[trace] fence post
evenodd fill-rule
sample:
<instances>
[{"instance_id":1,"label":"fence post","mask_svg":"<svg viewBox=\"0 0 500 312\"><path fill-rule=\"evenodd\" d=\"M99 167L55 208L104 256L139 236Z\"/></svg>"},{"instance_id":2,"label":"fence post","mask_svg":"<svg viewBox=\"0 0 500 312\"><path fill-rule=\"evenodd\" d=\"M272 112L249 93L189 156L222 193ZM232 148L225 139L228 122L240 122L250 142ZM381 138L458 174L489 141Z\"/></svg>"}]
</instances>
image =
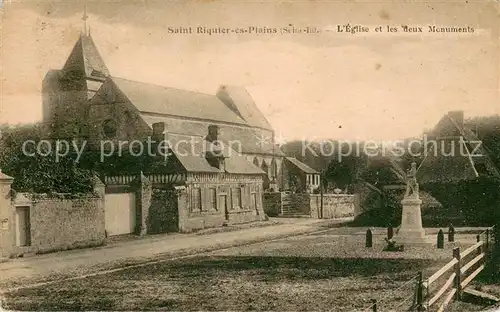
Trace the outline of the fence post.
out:
<instances>
[{"instance_id":1,"label":"fence post","mask_svg":"<svg viewBox=\"0 0 500 312\"><path fill-rule=\"evenodd\" d=\"M479 256L482 252L483 248L484 247L480 246L478 248L478 254ZM480 235L477 235L476 238L477 242L480 242L481 240L481 239Z\"/></svg>"},{"instance_id":2,"label":"fence post","mask_svg":"<svg viewBox=\"0 0 500 312\"><path fill-rule=\"evenodd\" d=\"M372 301L372 310L373 312L377 312L377 300L375 299L370 300Z\"/></svg>"},{"instance_id":3,"label":"fence post","mask_svg":"<svg viewBox=\"0 0 500 312\"><path fill-rule=\"evenodd\" d=\"M487 228L486 231L486 236L485 247L486 257L489 253L489 228Z\"/></svg>"},{"instance_id":4,"label":"fence post","mask_svg":"<svg viewBox=\"0 0 500 312\"><path fill-rule=\"evenodd\" d=\"M448 241L450 242L454 242L454 238L455 230L453 225L451 223L448 230Z\"/></svg>"},{"instance_id":5,"label":"fence post","mask_svg":"<svg viewBox=\"0 0 500 312\"><path fill-rule=\"evenodd\" d=\"M442 229L440 229L437 236L437 248L439 249L443 249L444 247L444 234Z\"/></svg>"},{"instance_id":6,"label":"fence post","mask_svg":"<svg viewBox=\"0 0 500 312\"><path fill-rule=\"evenodd\" d=\"M424 311L423 296L423 275L422 271L419 271L418 276L417 295L417 311L419 312Z\"/></svg>"},{"instance_id":7,"label":"fence post","mask_svg":"<svg viewBox=\"0 0 500 312\"><path fill-rule=\"evenodd\" d=\"M366 242L365 247L371 248L373 244L372 237L372 232L369 228L366 233Z\"/></svg>"},{"instance_id":8,"label":"fence post","mask_svg":"<svg viewBox=\"0 0 500 312\"><path fill-rule=\"evenodd\" d=\"M454 285L456 290L456 294L455 299L460 301L461 297L461 285L460 287L461 281L461 275L460 268L461 270L460 257L460 251L459 247L457 247L453 249L453 257L458 261L455 265L454 267L455 273Z\"/></svg>"},{"instance_id":9,"label":"fence post","mask_svg":"<svg viewBox=\"0 0 500 312\"><path fill-rule=\"evenodd\" d=\"M387 229L387 239L389 239L389 240L393 238L394 234L393 233L393 227L391 226L390 225Z\"/></svg>"}]
</instances>

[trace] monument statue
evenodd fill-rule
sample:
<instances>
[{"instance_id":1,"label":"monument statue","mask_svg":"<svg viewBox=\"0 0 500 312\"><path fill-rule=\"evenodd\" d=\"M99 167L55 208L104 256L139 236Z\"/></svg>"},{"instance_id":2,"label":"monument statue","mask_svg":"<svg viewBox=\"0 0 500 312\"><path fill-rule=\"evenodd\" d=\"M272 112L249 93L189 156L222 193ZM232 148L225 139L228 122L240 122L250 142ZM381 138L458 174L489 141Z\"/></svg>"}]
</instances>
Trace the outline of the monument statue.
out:
<instances>
[{"instance_id":1,"label":"monument statue","mask_svg":"<svg viewBox=\"0 0 500 312\"><path fill-rule=\"evenodd\" d=\"M401 224L394 240L400 244L405 245L432 245L432 242L428 238L422 225L421 210L421 206L422 202L419 198L419 188L416 177L417 171L417 167L415 162L413 162L410 169L407 170L406 183L406 192L402 202L402 209Z\"/></svg>"},{"instance_id":2,"label":"monument statue","mask_svg":"<svg viewBox=\"0 0 500 312\"><path fill-rule=\"evenodd\" d=\"M407 170L406 185L406 190L404 198L419 198L419 188L416 177L417 170L415 161L411 164L411 168Z\"/></svg>"}]
</instances>

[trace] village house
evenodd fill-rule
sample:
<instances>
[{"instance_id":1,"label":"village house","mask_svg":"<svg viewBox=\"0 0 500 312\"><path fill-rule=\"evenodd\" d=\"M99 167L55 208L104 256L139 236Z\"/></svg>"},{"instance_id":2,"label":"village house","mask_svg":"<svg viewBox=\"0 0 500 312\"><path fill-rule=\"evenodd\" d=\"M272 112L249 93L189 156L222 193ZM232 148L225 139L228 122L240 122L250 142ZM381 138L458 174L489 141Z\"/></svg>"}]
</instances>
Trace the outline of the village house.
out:
<instances>
[{"instance_id":1,"label":"village house","mask_svg":"<svg viewBox=\"0 0 500 312\"><path fill-rule=\"evenodd\" d=\"M429 142L426 154L420 166L418 176L420 183L445 182L454 182L462 180L468 180L487 175L492 176L500 177L500 173L490 158L486 148L473 130L469 129L464 122L464 111L451 111L442 117L433 130L427 133L427 141Z\"/></svg>"},{"instance_id":2,"label":"village house","mask_svg":"<svg viewBox=\"0 0 500 312\"><path fill-rule=\"evenodd\" d=\"M320 184L320 173L293 157L285 157L285 164L288 171L289 175L288 179L292 189L297 192L303 192L312 193L319 188Z\"/></svg>"}]
</instances>

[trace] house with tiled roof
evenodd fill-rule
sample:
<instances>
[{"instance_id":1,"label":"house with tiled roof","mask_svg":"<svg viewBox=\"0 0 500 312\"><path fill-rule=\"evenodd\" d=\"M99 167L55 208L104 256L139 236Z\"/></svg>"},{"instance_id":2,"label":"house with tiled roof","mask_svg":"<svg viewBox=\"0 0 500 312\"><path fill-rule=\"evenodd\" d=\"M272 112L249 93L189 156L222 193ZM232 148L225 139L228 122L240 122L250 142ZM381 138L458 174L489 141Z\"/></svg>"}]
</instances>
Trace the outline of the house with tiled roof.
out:
<instances>
[{"instance_id":1,"label":"house with tiled roof","mask_svg":"<svg viewBox=\"0 0 500 312\"><path fill-rule=\"evenodd\" d=\"M312 192L320 186L320 173L307 165L301 162L297 159L293 157L285 157L285 165L287 169L289 181L294 181L296 185L292 185L295 191L305 191Z\"/></svg>"},{"instance_id":2,"label":"house with tiled roof","mask_svg":"<svg viewBox=\"0 0 500 312\"><path fill-rule=\"evenodd\" d=\"M51 130L52 138L57 139L78 137L87 140L90 146L96 148L103 142L112 142L117 146L126 141L125 148L135 141L143 142L150 138L160 138L168 143L166 147L171 157L170 172L143 172L155 188L165 184L186 188L187 214L181 224L190 229L221 225L225 223L259 220L263 218L262 195L266 189L280 190L288 188L284 154L276 147L274 140L275 132L244 87L222 85L214 94L208 94L184 90L116 77L111 74L101 56L90 34L82 34L75 45L62 69L48 71L42 86L44 121ZM142 202L136 198L124 198L113 195L110 211L110 224L122 224L108 231L110 235L144 231L145 208L143 204L134 206L133 202ZM103 177L109 193L134 193L127 187L135 177ZM120 210L120 206L131 207L127 213ZM120 219L122 215L128 216L122 223L111 218ZM305 165L298 165L299 170Z\"/></svg>"},{"instance_id":3,"label":"house with tiled roof","mask_svg":"<svg viewBox=\"0 0 500 312\"><path fill-rule=\"evenodd\" d=\"M424 158L419 166L417 177L419 183L427 183L442 182L451 183L463 180L470 180L475 179L481 176L491 176L500 177L500 173L490 158L488 152L487 148L472 130L467 128L464 124L464 115L463 111L451 111L442 117L433 130L426 134L427 138L427 145L424 151Z\"/></svg>"}]
</instances>

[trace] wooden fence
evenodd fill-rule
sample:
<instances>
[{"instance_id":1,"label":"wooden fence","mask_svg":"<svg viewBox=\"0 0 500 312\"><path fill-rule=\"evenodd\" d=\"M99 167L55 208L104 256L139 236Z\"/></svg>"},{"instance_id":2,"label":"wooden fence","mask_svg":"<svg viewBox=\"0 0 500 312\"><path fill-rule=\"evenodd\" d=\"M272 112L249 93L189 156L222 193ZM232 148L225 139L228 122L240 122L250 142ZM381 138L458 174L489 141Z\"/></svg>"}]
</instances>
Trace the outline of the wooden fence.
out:
<instances>
[{"instance_id":1,"label":"wooden fence","mask_svg":"<svg viewBox=\"0 0 500 312\"><path fill-rule=\"evenodd\" d=\"M424 297L424 305L427 311L443 311L446 307L453 299L460 300L464 289L469 283L483 271L490 256L491 236L494 227L487 229L476 237L476 243L462 252L458 247L453 250L453 258L425 281L421 284L426 293ZM445 278L444 283L438 283Z\"/></svg>"},{"instance_id":2,"label":"wooden fence","mask_svg":"<svg viewBox=\"0 0 500 312\"><path fill-rule=\"evenodd\" d=\"M490 257L490 252L492 245L492 235L494 227L487 229L476 237L476 243L468 248L461 252L459 247L453 249L453 258L437 271L424 281L421 271L413 278L402 286L390 292L390 294L380 300L372 300L372 304L363 310L364 312L373 311L437 311L442 312L452 300L460 300L464 289L468 284L484 270ZM401 288L413 282L415 286L411 295L400 299L398 303L394 304L390 307L385 307L381 309L383 303L389 298L395 299L395 295L399 292Z\"/></svg>"}]
</instances>

